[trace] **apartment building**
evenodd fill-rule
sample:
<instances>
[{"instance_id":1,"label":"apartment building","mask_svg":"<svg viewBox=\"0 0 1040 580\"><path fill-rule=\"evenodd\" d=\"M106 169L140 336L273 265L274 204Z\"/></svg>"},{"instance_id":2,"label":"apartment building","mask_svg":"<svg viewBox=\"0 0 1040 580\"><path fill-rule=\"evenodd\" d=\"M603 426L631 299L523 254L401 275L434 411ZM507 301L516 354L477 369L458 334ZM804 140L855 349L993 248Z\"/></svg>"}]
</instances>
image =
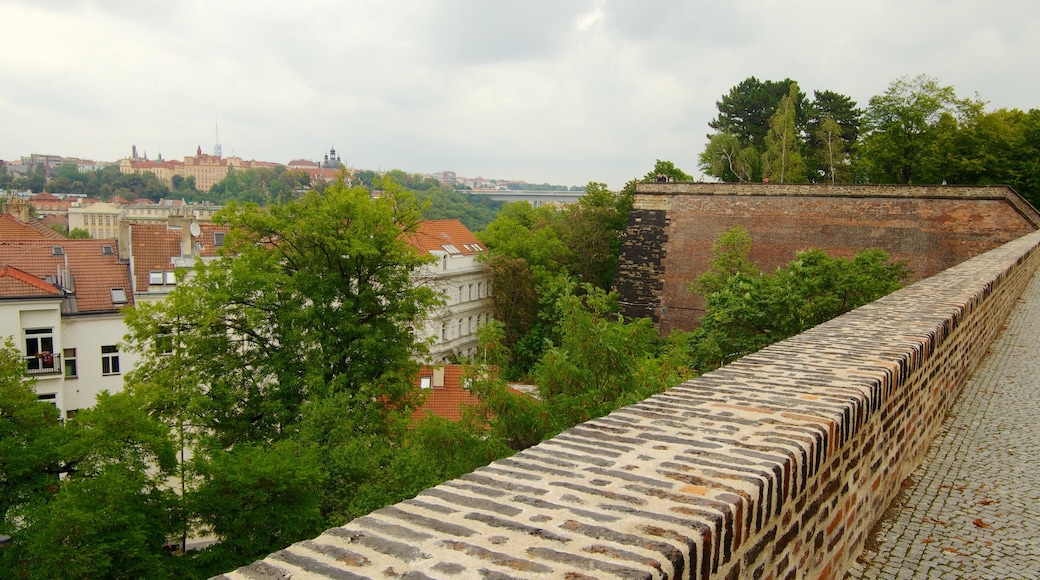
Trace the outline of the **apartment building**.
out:
<instances>
[{"instance_id":1,"label":"apartment building","mask_svg":"<svg viewBox=\"0 0 1040 580\"><path fill-rule=\"evenodd\" d=\"M431 313L428 319L416 329L417 337L430 342L430 350L427 362L438 364L457 361L476 356L478 344L476 332L478 327L492 319L491 284L485 264L478 260L487 251L459 220L427 220L419 223L418 231L408 236L407 241L420 252L427 252L436 257L436 261L423 267L413 275L414 282L434 289L443 295L444 304Z\"/></svg>"}]
</instances>

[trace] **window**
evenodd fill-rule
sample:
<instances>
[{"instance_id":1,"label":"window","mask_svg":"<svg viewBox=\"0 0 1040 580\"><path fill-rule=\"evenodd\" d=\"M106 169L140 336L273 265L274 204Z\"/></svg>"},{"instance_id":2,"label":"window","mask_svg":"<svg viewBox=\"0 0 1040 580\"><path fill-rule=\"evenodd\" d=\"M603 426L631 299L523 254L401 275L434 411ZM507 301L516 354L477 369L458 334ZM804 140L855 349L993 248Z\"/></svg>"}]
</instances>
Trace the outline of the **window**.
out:
<instances>
[{"instance_id":1,"label":"window","mask_svg":"<svg viewBox=\"0 0 1040 580\"><path fill-rule=\"evenodd\" d=\"M213 243L214 247L221 247L224 245L224 241L225 233L223 232L213 232Z\"/></svg>"},{"instance_id":2,"label":"window","mask_svg":"<svg viewBox=\"0 0 1040 580\"><path fill-rule=\"evenodd\" d=\"M457 336L461 337L463 333L463 319L461 318L459 319L458 320L458 332Z\"/></svg>"},{"instance_id":3,"label":"window","mask_svg":"<svg viewBox=\"0 0 1040 580\"><path fill-rule=\"evenodd\" d=\"M120 370L118 348L116 345L110 345L106 346L101 346L102 360L102 375L112 375L119 374Z\"/></svg>"},{"instance_id":4,"label":"window","mask_svg":"<svg viewBox=\"0 0 1040 580\"><path fill-rule=\"evenodd\" d=\"M442 270L447 270L448 264L448 256L444 255L441 260Z\"/></svg>"},{"instance_id":5,"label":"window","mask_svg":"<svg viewBox=\"0 0 1040 580\"><path fill-rule=\"evenodd\" d=\"M110 288L111 297L113 304L123 304L127 303L127 298L125 289L121 288Z\"/></svg>"},{"instance_id":6,"label":"window","mask_svg":"<svg viewBox=\"0 0 1040 580\"><path fill-rule=\"evenodd\" d=\"M467 325L467 334L472 334L473 330L473 318L472 316L468 318Z\"/></svg>"},{"instance_id":7,"label":"window","mask_svg":"<svg viewBox=\"0 0 1040 580\"><path fill-rule=\"evenodd\" d=\"M62 246L51 246L52 256L63 256L64 254L64 250Z\"/></svg>"},{"instance_id":8,"label":"window","mask_svg":"<svg viewBox=\"0 0 1040 580\"><path fill-rule=\"evenodd\" d=\"M478 299L483 297L483 283L478 281L477 290Z\"/></svg>"},{"instance_id":9,"label":"window","mask_svg":"<svg viewBox=\"0 0 1040 580\"><path fill-rule=\"evenodd\" d=\"M461 286L458 286L458 301L460 304L463 300L463 286L459 285Z\"/></svg>"},{"instance_id":10,"label":"window","mask_svg":"<svg viewBox=\"0 0 1040 580\"><path fill-rule=\"evenodd\" d=\"M55 364L53 328L25 329L25 351L27 358L27 369L30 374L41 373L60 372L60 368L56 369Z\"/></svg>"},{"instance_id":11,"label":"window","mask_svg":"<svg viewBox=\"0 0 1040 580\"><path fill-rule=\"evenodd\" d=\"M421 376L420 379L420 389L432 389L432 376Z\"/></svg>"},{"instance_id":12,"label":"window","mask_svg":"<svg viewBox=\"0 0 1040 580\"><path fill-rule=\"evenodd\" d=\"M176 272L172 271L165 271L165 284L170 285L176 285L177 282L176 277Z\"/></svg>"},{"instance_id":13,"label":"window","mask_svg":"<svg viewBox=\"0 0 1040 580\"><path fill-rule=\"evenodd\" d=\"M473 284L469 284L468 287L468 300L473 300Z\"/></svg>"},{"instance_id":14,"label":"window","mask_svg":"<svg viewBox=\"0 0 1040 580\"><path fill-rule=\"evenodd\" d=\"M77 369L76 352L76 348L63 348L64 368L64 374L66 379L77 378L78 374Z\"/></svg>"},{"instance_id":15,"label":"window","mask_svg":"<svg viewBox=\"0 0 1040 580\"><path fill-rule=\"evenodd\" d=\"M441 330L441 340L447 340L447 325L446 323L442 323Z\"/></svg>"},{"instance_id":16,"label":"window","mask_svg":"<svg viewBox=\"0 0 1040 580\"><path fill-rule=\"evenodd\" d=\"M102 250L102 255L114 255L114 250L112 246L106 245L101 247L101 252Z\"/></svg>"},{"instance_id":17,"label":"window","mask_svg":"<svg viewBox=\"0 0 1040 580\"><path fill-rule=\"evenodd\" d=\"M160 271L153 271L149 273L149 285L162 285L163 283L164 273Z\"/></svg>"}]
</instances>

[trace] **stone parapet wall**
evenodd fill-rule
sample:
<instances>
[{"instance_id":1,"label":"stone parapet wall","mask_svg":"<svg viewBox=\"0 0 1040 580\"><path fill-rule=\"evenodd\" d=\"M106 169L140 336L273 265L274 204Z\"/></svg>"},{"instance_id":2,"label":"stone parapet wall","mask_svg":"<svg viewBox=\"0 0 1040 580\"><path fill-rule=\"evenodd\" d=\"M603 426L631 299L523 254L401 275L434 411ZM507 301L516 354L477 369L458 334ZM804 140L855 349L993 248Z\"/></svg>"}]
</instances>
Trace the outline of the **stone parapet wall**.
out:
<instances>
[{"instance_id":1,"label":"stone parapet wall","mask_svg":"<svg viewBox=\"0 0 1040 580\"><path fill-rule=\"evenodd\" d=\"M426 491L411 500L382 509L221 577L228 579L309 578L763 578L768 579L839 578L858 555L871 528L918 464L965 380L980 361L1040 263L1040 233L1032 233L850 313L634 405L573 428L537 446Z\"/></svg>"},{"instance_id":2,"label":"stone parapet wall","mask_svg":"<svg viewBox=\"0 0 1040 580\"><path fill-rule=\"evenodd\" d=\"M690 292L690 284L711 264L713 243L723 232L738 226L745 228L752 238L751 259L768 273L795 259L796 252L809 248L819 248L833 256L850 257L867 248L882 248L894 259L906 261L914 273L914 280L926 278L1039 228L1040 214L1009 187L927 186L800 185L709 183L647 183L638 185L615 283L627 316L651 316L665 335L673 329L691 329L697 325L704 311L702 298ZM649 263L657 273L653 286L644 283Z\"/></svg>"}]
</instances>

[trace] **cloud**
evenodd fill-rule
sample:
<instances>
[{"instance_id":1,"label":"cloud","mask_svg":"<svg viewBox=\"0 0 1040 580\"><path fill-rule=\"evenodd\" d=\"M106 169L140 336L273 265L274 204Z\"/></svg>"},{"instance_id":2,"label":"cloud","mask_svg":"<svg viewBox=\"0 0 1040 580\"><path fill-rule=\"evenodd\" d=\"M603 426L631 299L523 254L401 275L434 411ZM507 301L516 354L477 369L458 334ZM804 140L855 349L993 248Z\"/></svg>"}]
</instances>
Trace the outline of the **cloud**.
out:
<instances>
[{"instance_id":1,"label":"cloud","mask_svg":"<svg viewBox=\"0 0 1040 580\"><path fill-rule=\"evenodd\" d=\"M805 91L830 90L850 96L862 106L900 75L931 74L966 97L977 92L994 107L1035 108L1040 82L1030 72L1040 65L1040 5L1024 0L1001 0L982 6L962 0L927 0L839 3L822 0L703 2L672 0L586 0L491 3L474 0L233 1L173 0L158 4L125 0L0 0L6 26L0 41L0 108L0 158L13 159L35 152L114 160L126 155L132 143L172 159L212 148L217 120L225 154L281 162L296 158L318 159L333 144L354 167L429 171L451 169L463 174L575 185L601 180L616 188L649 170L656 159L669 159L693 175L718 98L749 75L765 80L796 79Z\"/></svg>"}]
</instances>

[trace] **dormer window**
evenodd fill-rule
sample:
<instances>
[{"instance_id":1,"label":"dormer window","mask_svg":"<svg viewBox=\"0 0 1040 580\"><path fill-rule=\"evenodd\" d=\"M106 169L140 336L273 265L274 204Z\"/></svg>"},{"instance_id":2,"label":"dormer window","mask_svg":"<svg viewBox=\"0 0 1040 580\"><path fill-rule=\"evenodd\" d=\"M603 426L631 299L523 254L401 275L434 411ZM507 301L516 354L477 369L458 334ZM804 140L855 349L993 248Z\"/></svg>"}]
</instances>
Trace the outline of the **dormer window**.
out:
<instances>
[{"instance_id":1,"label":"dormer window","mask_svg":"<svg viewBox=\"0 0 1040 580\"><path fill-rule=\"evenodd\" d=\"M224 244L225 232L214 232L213 237L214 247L222 247Z\"/></svg>"},{"instance_id":2,"label":"dormer window","mask_svg":"<svg viewBox=\"0 0 1040 580\"><path fill-rule=\"evenodd\" d=\"M115 304L123 304L127 303L127 297L126 292L124 288L110 288L112 303Z\"/></svg>"}]
</instances>

